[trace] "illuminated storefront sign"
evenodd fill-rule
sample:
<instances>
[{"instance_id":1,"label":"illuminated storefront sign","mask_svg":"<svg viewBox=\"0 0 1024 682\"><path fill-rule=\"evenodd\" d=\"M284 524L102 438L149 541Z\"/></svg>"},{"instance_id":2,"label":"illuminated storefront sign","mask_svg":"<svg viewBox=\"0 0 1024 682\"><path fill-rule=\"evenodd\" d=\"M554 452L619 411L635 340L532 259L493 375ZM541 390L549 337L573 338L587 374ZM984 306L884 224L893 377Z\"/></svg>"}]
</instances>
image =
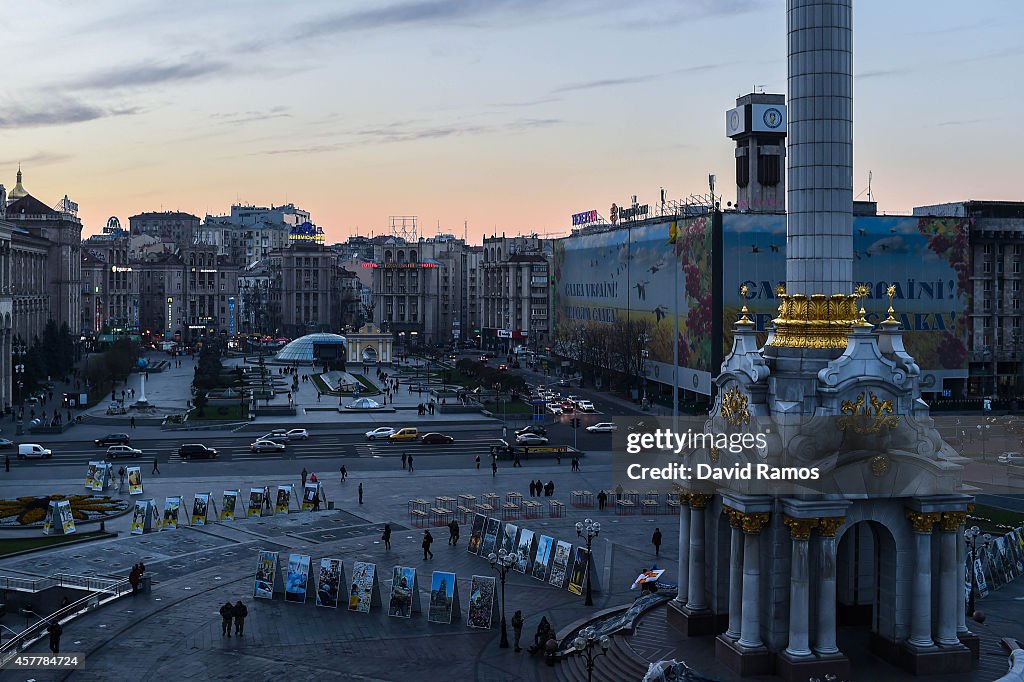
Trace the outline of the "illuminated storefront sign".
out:
<instances>
[{"instance_id":1,"label":"illuminated storefront sign","mask_svg":"<svg viewBox=\"0 0 1024 682\"><path fill-rule=\"evenodd\" d=\"M387 262L383 263L369 262L361 263L361 267L366 268L395 269L434 269L438 267L437 263L423 262Z\"/></svg>"},{"instance_id":2,"label":"illuminated storefront sign","mask_svg":"<svg viewBox=\"0 0 1024 682\"><path fill-rule=\"evenodd\" d=\"M591 210L572 215L572 222L573 226L585 225L598 222L599 218L596 210Z\"/></svg>"},{"instance_id":3,"label":"illuminated storefront sign","mask_svg":"<svg viewBox=\"0 0 1024 682\"><path fill-rule=\"evenodd\" d=\"M235 323L235 312L236 302L235 297L228 297L228 304L229 320L228 318L229 335L234 336L236 332Z\"/></svg>"},{"instance_id":4,"label":"illuminated storefront sign","mask_svg":"<svg viewBox=\"0 0 1024 682\"><path fill-rule=\"evenodd\" d=\"M166 323L165 336L169 338L172 334L173 316L173 297L167 297L166 301L167 305L166 314Z\"/></svg>"},{"instance_id":5,"label":"illuminated storefront sign","mask_svg":"<svg viewBox=\"0 0 1024 682\"><path fill-rule=\"evenodd\" d=\"M649 204L639 205L635 203L630 207L621 207L616 204L612 204L610 211L610 222L613 224L630 221L645 216L649 213Z\"/></svg>"},{"instance_id":6,"label":"illuminated storefront sign","mask_svg":"<svg viewBox=\"0 0 1024 682\"><path fill-rule=\"evenodd\" d=\"M292 226L288 238L289 242L303 242L324 243L325 239L323 228L316 226L309 222L305 222L299 225Z\"/></svg>"},{"instance_id":7,"label":"illuminated storefront sign","mask_svg":"<svg viewBox=\"0 0 1024 682\"><path fill-rule=\"evenodd\" d=\"M124 273L131 272L134 270L130 267L118 266L111 266L111 272L118 273Z\"/></svg>"}]
</instances>

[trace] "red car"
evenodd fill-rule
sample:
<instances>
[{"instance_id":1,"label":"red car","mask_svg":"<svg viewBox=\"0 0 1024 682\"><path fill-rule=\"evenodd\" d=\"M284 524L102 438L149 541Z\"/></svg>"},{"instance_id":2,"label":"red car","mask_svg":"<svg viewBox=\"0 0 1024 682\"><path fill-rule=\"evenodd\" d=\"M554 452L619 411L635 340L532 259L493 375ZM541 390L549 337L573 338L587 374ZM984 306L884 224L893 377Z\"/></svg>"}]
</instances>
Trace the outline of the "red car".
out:
<instances>
[{"instance_id":1,"label":"red car","mask_svg":"<svg viewBox=\"0 0 1024 682\"><path fill-rule=\"evenodd\" d=\"M454 438L445 434L437 433L426 433L420 439L422 444L449 444L454 442Z\"/></svg>"}]
</instances>

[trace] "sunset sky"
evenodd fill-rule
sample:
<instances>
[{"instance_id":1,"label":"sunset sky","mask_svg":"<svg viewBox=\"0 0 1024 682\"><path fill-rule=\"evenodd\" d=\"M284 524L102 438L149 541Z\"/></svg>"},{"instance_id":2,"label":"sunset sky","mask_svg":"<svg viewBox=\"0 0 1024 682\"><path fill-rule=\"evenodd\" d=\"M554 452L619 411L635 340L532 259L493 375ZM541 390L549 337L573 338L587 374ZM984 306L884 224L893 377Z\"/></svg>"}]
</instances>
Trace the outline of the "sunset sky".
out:
<instances>
[{"instance_id":1,"label":"sunset sky","mask_svg":"<svg viewBox=\"0 0 1024 682\"><path fill-rule=\"evenodd\" d=\"M3 3L5 60L0 112L0 180L10 191L20 160L29 192L52 206L66 194L79 203L87 234L100 231L108 216L175 209L200 215L226 213L235 201L264 205L291 201L310 211L332 241L386 231L388 215L418 215L423 236L467 230L472 241L487 233L566 233L571 214L637 198L654 203L663 185L672 199L706 191L708 173L717 173L724 202L734 198L732 144L724 135L724 111L756 85L770 92L785 93L785 18L782 0L430 0L407 2L62 1ZM1024 70L1024 7L1012 0L975 2L855 0L855 195L866 189L869 169L880 210L904 213L916 205L967 199L1021 200L1021 88L1012 85Z\"/></svg>"}]
</instances>

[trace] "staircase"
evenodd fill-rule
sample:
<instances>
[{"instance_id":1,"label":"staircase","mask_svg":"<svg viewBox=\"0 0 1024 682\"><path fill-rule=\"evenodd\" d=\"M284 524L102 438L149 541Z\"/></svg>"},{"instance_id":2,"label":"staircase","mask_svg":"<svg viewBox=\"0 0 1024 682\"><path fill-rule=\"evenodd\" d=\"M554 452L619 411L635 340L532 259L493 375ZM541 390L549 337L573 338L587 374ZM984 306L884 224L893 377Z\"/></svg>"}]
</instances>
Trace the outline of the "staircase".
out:
<instances>
[{"instance_id":1,"label":"staircase","mask_svg":"<svg viewBox=\"0 0 1024 682\"><path fill-rule=\"evenodd\" d=\"M597 682L641 682L648 669L648 662L638 657L629 646L625 638L615 636L611 638L612 643L606 655L601 655L595 660L592 681ZM558 682L587 682L586 658L579 654L563 658L555 665L554 675L548 679Z\"/></svg>"}]
</instances>

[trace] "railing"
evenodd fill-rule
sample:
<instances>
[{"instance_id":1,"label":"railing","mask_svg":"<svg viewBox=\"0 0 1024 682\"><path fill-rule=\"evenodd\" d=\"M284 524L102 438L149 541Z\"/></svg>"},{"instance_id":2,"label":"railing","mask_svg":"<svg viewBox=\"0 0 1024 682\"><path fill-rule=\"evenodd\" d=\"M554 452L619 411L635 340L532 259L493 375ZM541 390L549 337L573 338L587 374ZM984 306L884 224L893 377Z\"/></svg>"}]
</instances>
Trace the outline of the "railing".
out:
<instances>
[{"instance_id":1,"label":"railing","mask_svg":"<svg viewBox=\"0 0 1024 682\"><path fill-rule=\"evenodd\" d=\"M55 586L75 587L81 589L93 589L94 593L80 599L43 618L0 645L0 670L14 658L44 636L50 623L54 621L63 621L97 608L131 591L132 588L128 579L108 579L60 574L33 581L40 584L44 581L53 580ZM82 585L95 585L95 588L83 588ZM14 578L4 578L3 580L25 580Z\"/></svg>"},{"instance_id":2,"label":"railing","mask_svg":"<svg viewBox=\"0 0 1024 682\"><path fill-rule=\"evenodd\" d=\"M10 576L0 576L0 589L15 591L35 593L56 587L62 587L93 591L104 592L111 590L124 579L117 578L104 578L92 576L82 576L71 574L58 573L51 576L41 577L25 578Z\"/></svg>"}]
</instances>

